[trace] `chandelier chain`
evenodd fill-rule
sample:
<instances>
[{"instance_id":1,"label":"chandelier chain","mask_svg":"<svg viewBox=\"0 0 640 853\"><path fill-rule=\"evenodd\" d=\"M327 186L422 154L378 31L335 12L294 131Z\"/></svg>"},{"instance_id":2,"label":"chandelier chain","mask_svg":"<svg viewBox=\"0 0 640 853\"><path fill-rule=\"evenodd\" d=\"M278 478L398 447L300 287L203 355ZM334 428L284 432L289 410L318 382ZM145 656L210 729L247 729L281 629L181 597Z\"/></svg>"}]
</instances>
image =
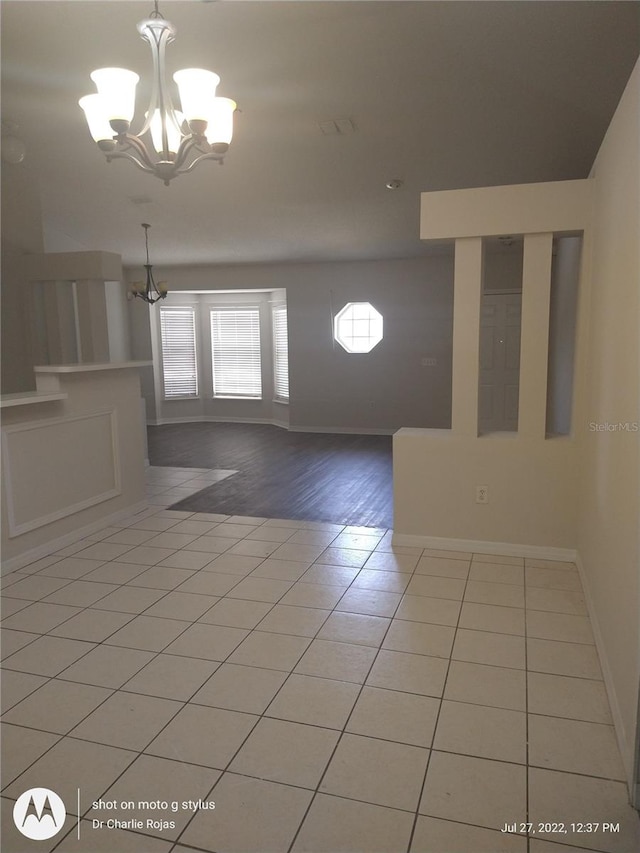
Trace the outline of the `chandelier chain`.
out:
<instances>
[{"instance_id":1,"label":"chandelier chain","mask_svg":"<svg viewBox=\"0 0 640 853\"><path fill-rule=\"evenodd\" d=\"M147 223L142 223L142 227L144 228L145 232L146 257L146 262L148 266L150 262L149 259L149 254L148 231L151 226Z\"/></svg>"}]
</instances>

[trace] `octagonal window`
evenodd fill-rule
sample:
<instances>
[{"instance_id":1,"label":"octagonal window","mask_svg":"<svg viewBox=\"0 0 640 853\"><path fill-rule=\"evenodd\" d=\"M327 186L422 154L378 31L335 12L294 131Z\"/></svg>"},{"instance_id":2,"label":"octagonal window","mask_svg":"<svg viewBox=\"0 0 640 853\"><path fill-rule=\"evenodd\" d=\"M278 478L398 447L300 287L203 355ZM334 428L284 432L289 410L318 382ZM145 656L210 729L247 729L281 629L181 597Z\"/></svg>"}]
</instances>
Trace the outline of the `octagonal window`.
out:
<instances>
[{"instance_id":1,"label":"octagonal window","mask_svg":"<svg viewBox=\"0 0 640 853\"><path fill-rule=\"evenodd\" d=\"M369 302L356 302L347 304L336 314L334 322L334 338L348 353L368 353L383 339L383 317Z\"/></svg>"}]
</instances>

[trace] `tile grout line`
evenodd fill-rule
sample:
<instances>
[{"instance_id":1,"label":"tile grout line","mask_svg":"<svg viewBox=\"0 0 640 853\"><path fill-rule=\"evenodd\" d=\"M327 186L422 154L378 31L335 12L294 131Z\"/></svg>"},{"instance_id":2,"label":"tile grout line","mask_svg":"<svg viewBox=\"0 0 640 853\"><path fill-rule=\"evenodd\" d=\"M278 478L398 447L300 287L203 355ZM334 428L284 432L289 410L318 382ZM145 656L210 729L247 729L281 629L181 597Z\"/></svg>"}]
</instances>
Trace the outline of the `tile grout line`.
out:
<instances>
[{"instance_id":1,"label":"tile grout line","mask_svg":"<svg viewBox=\"0 0 640 853\"><path fill-rule=\"evenodd\" d=\"M105 699L94 708L83 718L79 722L75 723L71 730L65 734L60 735L57 741L48 748L45 752L40 755L32 762L27 767L22 769L19 774L6 785L3 785L3 791L10 785L14 783L23 773L28 771L30 767L42 758L65 737L72 737L71 732L79 725L89 716L92 714L108 700L117 692L130 680L134 677L144 668L154 660L158 655L162 653L162 649L154 655L151 659L141 666L139 670L138 670L128 679L119 687L113 688L105 688L111 690L110 694L104 698ZM25 697L18 702L11 706L12 707L3 712L2 716L4 717L5 713L8 713L8 711L15 707L22 701L30 696L34 693L39 689L47 684L65 672L69 668L77 663L93 651L100 645L107 645L104 640L99 643L95 644L92 649L88 650L85 654L80 656L77 660L74 661L66 667L63 668L60 672L55 675L49 677L48 680L41 685ZM128 622L124 624L126 625L121 627L125 627L135 618L139 615L143 615L140 613L138 614L134 614L133 618ZM112 636L120 630L119 628L112 632L108 637L104 638L105 640ZM90 609L90 606L87 606L78 612L84 612L84 610ZM80 614L75 612L69 619L73 618ZM86 685L84 686L105 687L102 685ZM49 633L41 635L38 639L45 636L49 636ZM83 682L67 682L70 683L78 683L83 684ZM64 624L67 620L62 621L64 622L59 623L60 625ZM94 741L87 741L89 742L98 743L100 742ZM166 595L161 597L158 601L167 596ZM113 744L103 744L109 746L113 746ZM54 628L60 626L58 625L49 630L54 630ZM186 631L190 625L188 625L184 630ZM117 748L121 748L126 749L126 747L114 747ZM182 708L175 712L177 714ZM66 681L64 678L59 680ZM179 637L185 631L180 633ZM166 594L170 594L168 590ZM134 758L131 763L136 760ZM124 587L124 584L119 585ZM173 641L172 639L168 645ZM32 645L30 643L26 645ZM145 695L144 693L139 695ZM56 732L51 734L57 734ZM111 562L110 560L106 563ZM175 716L174 714L171 719ZM153 606L152 604L148 606ZM83 740L82 738L78 740ZM107 593L107 595L109 594L111 593ZM154 602L154 604L156 603L158 602ZM144 611L141 612L144 613ZM60 638L63 639L65 638ZM182 703L185 704L187 703ZM141 754L143 753L138 753Z\"/></svg>"},{"instance_id":2,"label":"tile grout line","mask_svg":"<svg viewBox=\"0 0 640 853\"><path fill-rule=\"evenodd\" d=\"M171 593L176 592L176 588L166 590L165 594L160 598L156 601L149 605L144 609L136 613L131 614L131 619L128 620L128 622L116 629L110 634L108 635L101 641L94 643L94 648L89 650L83 655L81 656L66 667L65 667L58 673L52 676L48 676L48 680L51 680L55 678L59 678L64 672L76 663L83 659L86 655L90 654L97 646L102 645L111 645L105 642L108 639L135 619L139 616L144 615L146 611L153 607L165 598ZM100 610L100 608L94 606L101 601L107 597L116 590L112 590L101 597L90 604L78 609L78 611L70 616L66 619L51 628L43 634L41 634L33 640L26 644L20 649L16 650L17 652L24 648L25 648L43 637L49 636L53 636L54 638L58 638L57 635L51 634L51 631L55 630L77 616L86 611L92 609L96 609ZM197 619L192 621L191 625L198 624L201 618L207 613L221 600L227 596L229 592L230 592L243 580L247 577L251 576L252 572L256 570L250 570L249 575L240 578L237 583L226 592L224 596L218 597L218 601L217 601L206 611ZM3 711L3 715L20 702L27 698L32 694L28 694L13 705ZM157 652L153 658L141 667L141 669L151 663L158 655L163 653L165 649L161 649L161 650ZM122 687L138 674L140 670L136 672L130 678L119 687L113 688L117 690L122 689ZM59 639L69 639L73 641L80 642L94 642L92 641L83 641L72 638L59 637ZM263 618L264 619L279 602L282 599L278 599L278 601L274 602L270 610ZM141 574L149 568L155 567L158 564L154 564L151 566L145 566L139 574ZM107 561L103 564L108 566L109 562L117 562L119 559L119 557L115 557L111 561ZM260 567L260 565L266 560L271 558L267 557L263 558L256 568L256 569ZM169 645L181 636L183 632L189 629L185 627L184 631L168 644ZM118 585L119 590L123 587L128 585L128 582ZM189 576L191 577L204 569L196 570ZM69 583L73 583L79 580L79 578L71 579ZM37 600L36 601L32 601L29 603L46 603L48 602L42 602ZM40 687L46 686L43 684L31 691L32 693ZM102 611L105 612L114 612L119 613L124 611ZM16 671L20 672L23 670L13 670L9 667L7 668L11 671ZM91 686L103 687L105 685L88 685ZM140 649L140 651L154 651L147 649ZM250 629L250 632L258 628L255 625L254 629ZM12 655L9 655L5 660L9 660ZM294 581L289 588L291 589L295 583ZM176 523L180 523L180 519L176 519ZM33 576L38 576L39 572L32 575ZM167 617L152 617L155 618L169 618ZM64 588L70 584L66 584L65 586L60 588L60 589ZM88 569L89 572L93 571L93 569ZM85 683L83 682L71 682L74 683ZM139 547L137 546L132 546L132 548ZM149 587L152 589L156 589L158 588ZM127 646L126 648L131 648L133 647ZM229 577L233 577L233 575L229 575ZM285 592L281 598L287 593ZM113 646L114 648L118 648L117 646ZM244 599L236 599L239 600L246 600ZM52 602L48 603L54 604L56 604ZM210 562L212 562L217 558L213 558L215 559ZM295 532L291 535L295 535ZM221 554L216 556L222 556ZM97 568L103 568L101 566ZM183 621L182 619L177 621ZM336 535L335 539L339 534ZM59 606L64 606L62 605L56 605ZM207 623L201 623L204 624L209 624ZM122 529L127 529L126 527ZM223 572L219 574L224 574ZM135 588L140 588L139 586ZM190 657L189 655L185 657ZM61 680L66 680L65 678ZM232 654L233 652L229 653ZM4 667L4 660L3 664Z\"/></svg>"},{"instance_id":3,"label":"tile grout line","mask_svg":"<svg viewBox=\"0 0 640 853\"><path fill-rule=\"evenodd\" d=\"M207 796L211 796L217 785L221 780L226 772L229 772L228 768L229 768L259 723L261 719L263 719L265 715L264 711L259 715L250 714L249 712L243 712L250 716L257 716L258 718L255 723L240 744L224 768L221 769L220 777L214 784ZM183 708L176 712L176 713L155 735L149 743L145 746L143 751L140 752L135 760L142 755L148 755L151 753L146 753L145 751L159 736L175 718L187 705L191 700L186 700L188 701L183 704ZM250 630L246 637L242 639L234 649L229 652L224 661L220 662L220 666L227 662L228 658L236 651L238 647L256 631L260 623ZM182 836L187 830L192 821L196 818L197 811L187 822L181 831L176 838L174 842L175 845L180 844L179 840ZM272 606L268 612L264 615L260 621L263 621L272 611L275 607L280 602L281 598L285 596L289 590L286 590L283 594L277 601L273 602ZM204 683L197 688L192 695L191 699L195 696L198 691L204 687L209 680L214 676L218 668L217 668L215 672L211 674L208 679L206 679ZM304 655L308 647L308 645L301 654L298 660L294 666L295 667L299 661ZM223 596L219 599L222 600L236 587L234 586ZM281 687L277 692L283 687L286 682L293 671L292 669L287 677L283 683ZM265 559L269 559L269 557L265 557L259 564L257 569ZM123 772L123 773L127 771L131 765L129 765ZM317 633L321 630L322 626L320 626ZM111 784L115 784L118 780L117 779ZM201 707L213 707L211 706L198 706ZM244 713L236 711L232 713ZM212 768L217 770L221 768ZM196 625L196 622L191 623ZM222 710L229 710L227 709L219 709ZM290 589L293 585L291 583ZM244 600L242 599L236 599L239 600ZM118 779L121 777L119 775ZM244 578L239 579L243 580ZM124 774L120 774L121 776Z\"/></svg>"},{"instance_id":4,"label":"tile grout line","mask_svg":"<svg viewBox=\"0 0 640 853\"><path fill-rule=\"evenodd\" d=\"M357 704L364 690L367 681L382 649L384 642L393 622L394 616L401 604L404 592L397 603L392 615L384 618L390 618L389 624L377 648L376 653L364 677L354 703L340 732L339 736L317 784L307 808L288 848L288 853L292 853L296 841L319 792L330 765L338 749ZM416 565L411 573L413 579L420 558L419 556ZM332 612L336 613L335 606Z\"/></svg>"},{"instance_id":5,"label":"tile grout line","mask_svg":"<svg viewBox=\"0 0 640 853\"><path fill-rule=\"evenodd\" d=\"M102 745L110 747L110 748L123 749L128 751L137 753L130 763L125 767L122 771L105 789L100 796L104 796L130 769L133 765L140 757L145 756L160 758L163 756L155 756L150 753L146 753L145 751L159 736L175 719L187 706L192 699L185 700L187 701L179 700L168 700L171 701L176 701L181 705L165 724L158 730L147 744L140 750L132 750L125 747L120 746L116 746L113 744L101 744ZM105 702L114 695L121 690L124 685L138 674L143 669L152 662L162 653L162 649L150 660L148 661L135 673L120 687L115 689L110 696L105 698ZM206 796L209 797L213 790L224 774L225 770L222 770L219 778L214 784ZM96 743L100 744L101 742L79 738L77 736L73 739L79 740L90 743ZM158 836L150 836L145 833L140 833L136 830L131 830L139 835L143 835L144 837L159 838ZM204 683L198 687L196 689L192 695L191 698L204 686L209 679L206 679ZM83 820L90 811L91 811L91 807L88 807L81 817ZM178 639L187 629L197 623L194 621L179 635L174 639ZM174 845L178 843L177 839L179 838L182 833L180 833L174 841ZM245 738L239 748L240 750L245 742L246 738ZM248 738L253 730L254 726L247 735ZM196 812L188 822L189 824L195 816ZM188 763L175 760L178 763L183 764ZM148 696L148 694L132 694L135 695L139 695ZM70 732L67 736L70 737L74 737ZM219 770L219 768L209 768L207 769ZM222 665L223 662L213 661ZM235 649L229 653L229 657L235 650ZM61 844L64 839L60 839L60 844ZM170 644L175 641L173 640L167 645L171 645ZM245 637L238 645L246 639ZM199 766L207 767L207 765L201 765ZM36 760L40 760L41 756ZM160 698L167 698L165 697L157 697ZM56 745L55 743L51 748ZM89 712L93 714L93 711ZM75 729L78 726L74 726ZM166 760L172 760L171 758ZM186 825L183 830L186 829ZM67 838L66 834L64 838ZM214 672L212 675L216 673ZM76 724L79 725L80 723Z\"/></svg>"},{"instance_id":6,"label":"tile grout line","mask_svg":"<svg viewBox=\"0 0 640 853\"><path fill-rule=\"evenodd\" d=\"M79 607L77 612L66 618L56 625L51 628L46 632L40 635L35 639L39 639L45 636L50 636L57 637L57 635L52 635L51 632L72 619L77 616L81 613L91 609L96 609L101 610L101 608L95 606L98 602L109 596L111 593L117 590L111 590L110 592L106 593L98 599L90 604L83 607ZM78 578L70 579L69 584L66 584L62 587L60 589L66 588L68 586L72 583L80 581L89 573L99 568L104 568L102 567L107 566L112 562L120 562L120 557L129 552L125 551L120 555L104 562L103 565L96 567L93 569L89 569L88 572ZM166 597L171 593L176 591L176 588L172 588L174 589L163 590L165 594L142 610L137 612L133 612L131 621L139 616L144 615L150 608L154 606ZM158 563L149 565L145 564L139 564L131 563L130 565L134 566L135 565L142 565L142 568L140 572L132 578L132 580L142 574L150 568L154 568L158 566ZM45 603L52 604L56 606L76 606L74 605L59 605L54 602L46 602L41 599L38 599L34 601L30 601L30 604L41 603ZM21 651L22 648L25 648L36 640L32 640L24 646L14 652L5 659L4 660L8 660L10 657L18 651ZM26 577L35 577L40 576L42 571L50 567L46 567L44 569L31 575L27 575ZM120 589L129 585L129 581L115 585ZM126 613L126 611L120 611L116 610L114 611L108 610L103 612L109 612ZM157 590L158 587L134 587L137 588L153 589ZM105 640L121 629L117 629L111 634L104 638ZM199 571L203 571L202 570L194 570L191 576L195 575ZM104 583L106 584L110 582L90 581L93 583ZM176 524L177 524L186 519L176 519ZM217 557L222 555L218 554L209 562L213 562ZM140 546L135 545L127 550L131 550ZM174 554L181 550L183 549L175 549ZM75 639L73 638L68 638L60 637L60 639ZM167 532L170 528L166 529L168 530L162 531L156 531L159 532ZM66 557L62 557L61 560L67 559ZM125 530L129 528L126 527L121 529ZM167 618L165 617L155 617L158 618ZM79 557L76 559L85 559ZM14 630L10 628L6 630ZM239 583L243 578L240 578ZM238 585L236 584L231 589ZM154 513L154 517L155 515L158 513ZM152 545L147 547L153 547ZM43 596L44 599L47 596ZM25 600L24 598L19 600ZM26 610L28 608L22 608ZM128 624L130 623L125 623L125 625ZM93 642L91 641L85 641L88 642ZM219 599L222 597L218 597ZM214 604L212 607L216 605ZM18 611L18 613L20 612L22 611ZM205 611L205 613L207 612L209 611ZM70 666L74 664L70 664ZM185 579L188 580L189 578ZM21 629L14 629L19 630ZM126 627L122 626L120 627ZM3 666L4 662L3 660ZM86 546L89 547L91 546ZM79 553L81 552L76 552ZM172 556L174 555L169 555ZM206 614L201 614L204 615ZM196 621L198 620L193 620Z\"/></svg>"},{"instance_id":7,"label":"tile grout line","mask_svg":"<svg viewBox=\"0 0 640 853\"><path fill-rule=\"evenodd\" d=\"M455 642L460 623L466 590L469 580L469 575L471 570L472 560L470 560L468 566L464 587L460 601L461 604L456 623L442 689L442 693L434 724L433 735L431 741L431 745L419 794L413 824L411 831L407 848L407 853L410 853L418 823L420 815L420 808L424 794L429 770L434 749L434 745L436 737L450 670Z\"/></svg>"},{"instance_id":8,"label":"tile grout line","mask_svg":"<svg viewBox=\"0 0 640 853\"><path fill-rule=\"evenodd\" d=\"M355 581L356 575L349 585L349 586L345 588L342 594L332 609L331 609L326 617L318 628L316 632L300 655L296 662L293 666L288 672L285 679L265 708L260 714L258 719L253 727L234 754L222 772L221 776L214 785L210 793L213 794L216 786L220 783L225 773L234 772L229 770L231 765L249 738L263 719L279 719L266 716L268 709L277 697L289 680L294 673L295 669L299 664L313 642L324 626L326 622L332 614L336 612L336 609L335 609L344 596L347 590L351 588L351 584ZM250 632L246 639L252 635L250 634L257 631L261 622L268 617L273 610L281 601L293 587L300 579L299 577L298 581L295 581L290 587L273 605L271 609ZM302 818L300 824L292 842L292 844L294 843L298 833L306 817L306 815L313 802L315 794L310 799L309 805ZM185 826L182 831L179 835L176 841L176 846L179 842L179 840L184 834L193 820L195 820L195 813ZM340 737L339 737L333 752L327 764L330 763L331 759L340 740ZM305 573L316 564L315 561L308 568ZM336 534L332 542L341 534ZM326 728L321 726L317 726L317 728ZM294 721L284 721L287 722L296 722ZM303 788L303 790L308 790L310 789ZM325 546L330 548L330 545ZM323 608L315 608L318 609L325 609ZM243 774L235 774L238 775L245 775ZM278 784L285 784L283 783L275 783ZM301 606L299 605L292 605L295 606ZM233 652L228 656L230 657ZM255 777L248 777L251 778L257 778ZM211 677L213 677L214 673Z\"/></svg>"},{"instance_id":9,"label":"tile grout line","mask_svg":"<svg viewBox=\"0 0 640 853\"><path fill-rule=\"evenodd\" d=\"M91 641L86 642L94 642L94 647L100 645L107 645L114 648L119 648L119 646L113 645L106 642L109 638L119 631L126 627L129 623L139 616L145 614L147 610L153 607L158 603L163 600L163 598L177 591L175 588L174 589L166 591L164 596L163 596L157 601L147 607L146 610L141 611L138 613L131 614L127 613L122 615L130 615L131 619L124 625L117 628L110 634L105 637L102 641L97 642ZM175 640L179 638L183 632L189 629L185 628L177 637L170 641L168 645L158 651L146 648L141 648L130 646L121 646L124 648L149 652L156 652L153 658L144 665L145 666L149 664L160 654L167 653L166 650ZM215 625L215 623L207 623L199 621L217 605L222 598L219 598L214 604L197 619L191 621L191 626L198 624L208 625L210 624ZM49 681L53 678L61 678L66 670L72 666L77 662L82 659L85 655L83 655L76 661L70 664L54 676L49 676ZM286 633L288 632L276 631L267 631L267 633L272 633L277 635L296 636L300 636L302 635L290 634ZM90 605L82 609L76 614L68 618L73 619L74 617L87 610L92 609L97 601L92 605ZM262 617L261 622L265 620L270 613L273 608L279 604L280 599L278 602L273 603L271 608L269 612ZM195 656L189 655L181 655L180 653L170 652L168 653L174 656L191 658ZM121 689L127 683L134 678L137 673L134 673L125 683L124 681L122 686L113 689ZM172 621L189 621L187 620L180 620L182 619L173 620L172 617L152 617L150 618L165 619L169 619ZM50 632L54 630L60 626L54 626L54 628L50 629L48 633L40 636L58 636L56 635L51 635ZM85 682L71 682L74 683L85 683L91 686L104 687L105 685L98 685L93 684ZM598 721L585 720L585 722L592 722L596 724L609 725L608 723L602 723ZM259 623L252 629L247 629L251 632L259 629L261 623ZM311 639L317 638L317 635L322 628L322 625L316 633ZM475 702L470 704L472 704L484 706L484 703ZM545 714L541 716L546 716L555 717L559 715ZM232 599L234 600L241 601L242 600L251 601L251 599ZM407 654L417 654L422 656L421 653L405 652ZM585 680L592 680L599 684L599 680L593 679L582 679ZM289 606L296 607L301 605L280 605L283 606ZM210 660L207 658L195 658L197 659L206 660ZM570 678L575 676L557 676L562 677ZM346 613L350 611L336 611L339 613L343 612ZM119 611L102 611L105 612L121 612ZM434 624L432 623L416 623L419 624ZM333 642L341 643L340 639ZM579 719L577 718L570 717L566 719ZM15 705L7 709L7 711L16 706ZM325 609L323 608L312 608L310 609ZM366 644L361 644L355 643L355 645L364 645ZM325 622L330 617L326 616ZM65 622L70 620L64 620L66 621L59 624L65 624ZM235 587L233 587L228 591L230 592ZM407 692L411 693L411 691L400 691L403 692ZM333 611L330 611L329 614L330 616ZM412 621L410 620L400 620L403 621ZM150 694L140 694L143 695L152 695ZM321 678L324 676L315 676ZM287 594L284 592L283 597ZM90 651L84 654L89 654L91 650ZM156 697L159 698L167 698L165 697ZM496 707L494 706L485 706L488 707ZM345 591L348 589L351 587L347 587ZM73 640L75 638L67 638ZM519 671L516 667L515 671ZM27 698L28 695L22 698ZM62 678L62 680L68 680L63 678ZM484 664L477 664L480 665L486 665ZM361 589L367 589L366 587ZM269 601L264 603L270 603ZM61 639L65 639L63 636ZM106 685L110 687L112 685ZM221 627L226 627L224 626L218 626ZM137 692L135 691L129 691L132 692ZM125 586L128 584L124 584Z\"/></svg>"}]
</instances>

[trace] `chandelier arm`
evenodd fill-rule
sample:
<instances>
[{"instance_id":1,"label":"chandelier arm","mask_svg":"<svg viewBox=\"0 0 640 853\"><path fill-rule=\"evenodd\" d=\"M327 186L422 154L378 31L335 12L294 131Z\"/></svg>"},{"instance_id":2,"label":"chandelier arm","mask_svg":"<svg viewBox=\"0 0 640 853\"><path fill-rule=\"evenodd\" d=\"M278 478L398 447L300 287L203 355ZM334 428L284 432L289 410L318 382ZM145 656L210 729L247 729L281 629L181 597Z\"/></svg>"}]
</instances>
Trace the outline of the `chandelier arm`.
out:
<instances>
[{"instance_id":1,"label":"chandelier arm","mask_svg":"<svg viewBox=\"0 0 640 853\"><path fill-rule=\"evenodd\" d=\"M184 138L183 138L173 163L178 171L193 149L199 150L198 145L200 141L200 137L197 137L192 134Z\"/></svg>"},{"instance_id":2,"label":"chandelier arm","mask_svg":"<svg viewBox=\"0 0 640 853\"><path fill-rule=\"evenodd\" d=\"M213 152L203 154L195 159L189 166L183 169L178 170L178 174L186 174L192 171L201 161L209 159L215 160L221 164L224 162L224 156Z\"/></svg>"},{"instance_id":3,"label":"chandelier arm","mask_svg":"<svg viewBox=\"0 0 640 853\"><path fill-rule=\"evenodd\" d=\"M153 275L152 268L152 264L146 263L145 268L147 273L146 292L147 297L152 293L158 294L158 297L160 297L160 292L158 287L155 282Z\"/></svg>"},{"instance_id":4,"label":"chandelier arm","mask_svg":"<svg viewBox=\"0 0 640 853\"><path fill-rule=\"evenodd\" d=\"M134 293L134 297L140 298L147 303L151 305L155 304L158 300L166 298L166 294L161 294L156 297L149 296L145 293Z\"/></svg>"},{"instance_id":5,"label":"chandelier arm","mask_svg":"<svg viewBox=\"0 0 640 853\"><path fill-rule=\"evenodd\" d=\"M145 294L146 301L153 304L160 299L164 299L168 294L168 290L161 291L154 278L152 268L152 266L149 262L145 267L147 274L147 278ZM156 294L155 299L151 294Z\"/></svg>"},{"instance_id":6,"label":"chandelier arm","mask_svg":"<svg viewBox=\"0 0 640 853\"><path fill-rule=\"evenodd\" d=\"M125 151L119 152L122 156L127 156L134 159L139 159L150 172L155 172L156 168L156 163L150 157L147 148L141 140L136 135L128 134L122 134L117 137L117 142L125 148L133 148L139 158L133 158L133 155L129 154Z\"/></svg>"},{"instance_id":7,"label":"chandelier arm","mask_svg":"<svg viewBox=\"0 0 640 853\"><path fill-rule=\"evenodd\" d=\"M135 164L138 168L147 173L154 174L155 170L151 167L146 165L133 155L125 151L117 151L107 155L107 162L109 162L113 159L126 159Z\"/></svg>"}]
</instances>

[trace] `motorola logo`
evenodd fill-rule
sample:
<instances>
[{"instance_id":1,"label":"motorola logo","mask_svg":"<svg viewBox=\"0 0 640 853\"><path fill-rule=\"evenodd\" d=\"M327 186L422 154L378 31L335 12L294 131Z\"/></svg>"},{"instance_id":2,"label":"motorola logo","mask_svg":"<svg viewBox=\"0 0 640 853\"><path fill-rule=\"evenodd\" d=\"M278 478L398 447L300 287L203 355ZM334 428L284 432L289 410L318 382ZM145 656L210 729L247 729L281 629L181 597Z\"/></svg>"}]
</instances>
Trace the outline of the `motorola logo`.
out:
<instances>
[{"instance_id":1,"label":"motorola logo","mask_svg":"<svg viewBox=\"0 0 640 853\"><path fill-rule=\"evenodd\" d=\"M34 840L44 840L55 836L63 827L66 816L66 811L64 803L57 793L47 788L33 788L24 792L16 801L13 811L13 820L18 830L25 836Z\"/></svg>"}]
</instances>

